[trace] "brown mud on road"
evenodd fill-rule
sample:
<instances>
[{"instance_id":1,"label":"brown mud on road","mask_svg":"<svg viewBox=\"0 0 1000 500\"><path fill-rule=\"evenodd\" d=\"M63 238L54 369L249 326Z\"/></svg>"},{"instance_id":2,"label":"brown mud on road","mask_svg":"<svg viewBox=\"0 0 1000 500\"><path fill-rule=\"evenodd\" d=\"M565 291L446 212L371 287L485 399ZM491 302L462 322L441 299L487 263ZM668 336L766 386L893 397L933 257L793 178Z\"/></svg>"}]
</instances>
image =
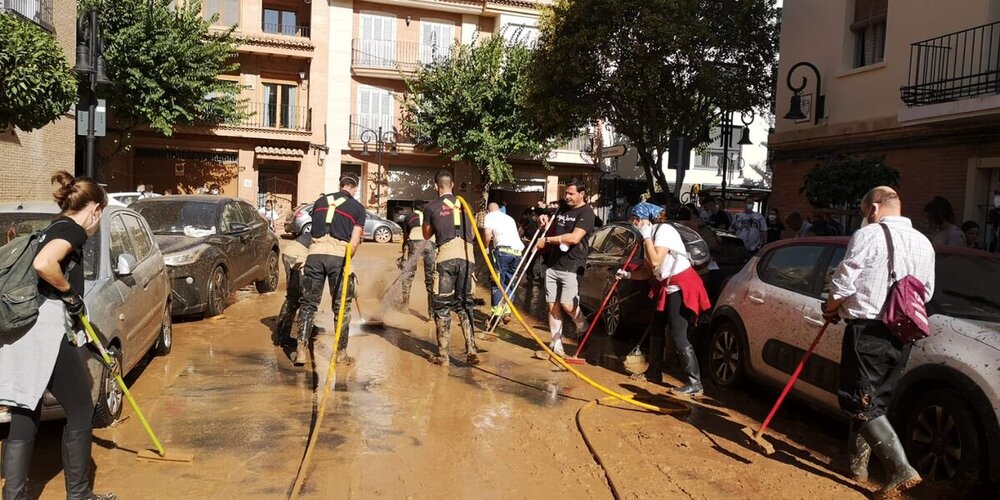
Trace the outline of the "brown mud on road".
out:
<instances>
[{"instance_id":1,"label":"brown mud on road","mask_svg":"<svg viewBox=\"0 0 1000 500\"><path fill-rule=\"evenodd\" d=\"M777 455L765 458L746 446L739 428L760 422L771 401L770 397L709 390L709 397L682 415L656 415L624 405L587 405L604 395L547 361L532 358L536 345L512 322L496 342L478 341L484 363L466 367L458 321L453 328L451 368L430 365L425 356L436 350L432 323L425 320L425 296L420 273L415 280L410 312L394 308L397 245L364 244L357 260L362 311L387 323L384 328L365 327L355 309L348 350L357 363L337 368L337 382L301 494L306 498L594 498L614 498L608 479L623 498L863 498L867 491L844 478L830 464L844 429L816 431L813 412L792 405L775 419ZM326 330L317 337L312 365L297 370L270 340L270 330L284 293L262 295L240 291L223 318L176 323L173 354L151 360L130 377L133 391L165 446L195 453L193 465L138 462L131 450L151 447L134 415L113 428L95 431L96 490L117 492L122 499L218 498L285 498L290 490L314 419L331 352L333 320L328 293L317 322ZM31 473L33 492L45 498L64 498L59 455L59 423L43 425ZM676 404L664 398L666 387L640 382L599 366L582 366L581 371L610 388L658 405ZM607 475L585 443L581 427L607 470Z\"/></svg>"}]
</instances>

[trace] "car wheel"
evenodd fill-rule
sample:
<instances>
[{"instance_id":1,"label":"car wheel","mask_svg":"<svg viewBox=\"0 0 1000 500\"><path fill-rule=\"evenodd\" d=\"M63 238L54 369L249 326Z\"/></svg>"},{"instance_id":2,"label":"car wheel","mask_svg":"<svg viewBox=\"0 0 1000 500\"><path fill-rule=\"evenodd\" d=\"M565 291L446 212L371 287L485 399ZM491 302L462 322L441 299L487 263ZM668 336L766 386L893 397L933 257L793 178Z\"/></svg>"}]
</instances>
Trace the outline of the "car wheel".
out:
<instances>
[{"instance_id":1,"label":"car wheel","mask_svg":"<svg viewBox=\"0 0 1000 500\"><path fill-rule=\"evenodd\" d=\"M613 337L619 330L621 323L622 304L620 296L616 291L609 299L607 304L603 313L603 317L606 334Z\"/></svg>"},{"instance_id":2,"label":"car wheel","mask_svg":"<svg viewBox=\"0 0 1000 500\"><path fill-rule=\"evenodd\" d=\"M278 252L273 251L269 253L266 265L266 275L265 279L255 282L255 287L259 293L275 292L278 288L279 274Z\"/></svg>"},{"instance_id":3,"label":"car wheel","mask_svg":"<svg viewBox=\"0 0 1000 500\"><path fill-rule=\"evenodd\" d=\"M714 331L711 338L708 356L708 365L710 377L714 384L721 387L732 388L737 386L745 380L745 355L742 334L737 326L728 320L718 326Z\"/></svg>"},{"instance_id":4,"label":"car wheel","mask_svg":"<svg viewBox=\"0 0 1000 500\"><path fill-rule=\"evenodd\" d=\"M164 356L170 353L172 349L172 320L170 303L165 305L162 315L160 333L155 348L155 354L158 356Z\"/></svg>"},{"instance_id":5,"label":"car wheel","mask_svg":"<svg viewBox=\"0 0 1000 500\"><path fill-rule=\"evenodd\" d=\"M311 233L312 223L310 222L311 223L306 223L301 229L300 234L309 233Z\"/></svg>"},{"instance_id":6,"label":"car wheel","mask_svg":"<svg viewBox=\"0 0 1000 500\"><path fill-rule=\"evenodd\" d=\"M912 406L903 439L903 443L912 466L918 470L924 479L930 482L946 482L958 489L972 488L978 484L983 467L982 445L984 438L977 418L967 402L952 390L931 390L920 396Z\"/></svg>"},{"instance_id":7,"label":"car wheel","mask_svg":"<svg viewBox=\"0 0 1000 500\"><path fill-rule=\"evenodd\" d=\"M112 345L106 349L113 362L112 370L105 367L102 371L102 377L98 394L98 398L92 422L94 427L99 428L108 427L118 419L122 414L124 399L124 393L118 385L115 377L123 376L123 355L117 346Z\"/></svg>"},{"instance_id":8,"label":"car wheel","mask_svg":"<svg viewBox=\"0 0 1000 500\"><path fill-rule=\"evenodd\" d=\"M379 226L375 231L373 236L376 243L386 243L391 242L392 238L392 234L389 228L383 226Z\"/></svg>"},{"instance_id":9,"label":"car wheel","mask_svg":"<svg viewBox=\"0 0 1000 500\"><path fill-rule=\"evenodd\" d=\"M222 266L217 266L212 273L208 283L207 298L205 313L206 318L218 315L224 311L226 300L228 296L228 280L225 271Z\"/></svg>"}]
</instances>

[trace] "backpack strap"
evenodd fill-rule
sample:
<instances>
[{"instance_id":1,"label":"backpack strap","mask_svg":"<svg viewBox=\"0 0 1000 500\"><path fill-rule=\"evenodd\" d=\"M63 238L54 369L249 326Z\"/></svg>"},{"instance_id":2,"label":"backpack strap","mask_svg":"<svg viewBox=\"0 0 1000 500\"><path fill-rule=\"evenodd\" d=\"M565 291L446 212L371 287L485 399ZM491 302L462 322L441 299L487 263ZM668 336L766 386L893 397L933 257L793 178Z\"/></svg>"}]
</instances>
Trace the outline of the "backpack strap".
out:
<instances>
[{"instance_id":1,"label":"backpack strap","mask_svg":"<svg viewBox=\"0 0 1000 500\"><path fill-rule=\"evenodd\" d=\"M890 230L886 224L880 222L879 224L882 228L885 236L888 252L888 266L890 283L895 283L897 280L896 274L894 268L894 246Z\"/></svg>"}]
</instances>

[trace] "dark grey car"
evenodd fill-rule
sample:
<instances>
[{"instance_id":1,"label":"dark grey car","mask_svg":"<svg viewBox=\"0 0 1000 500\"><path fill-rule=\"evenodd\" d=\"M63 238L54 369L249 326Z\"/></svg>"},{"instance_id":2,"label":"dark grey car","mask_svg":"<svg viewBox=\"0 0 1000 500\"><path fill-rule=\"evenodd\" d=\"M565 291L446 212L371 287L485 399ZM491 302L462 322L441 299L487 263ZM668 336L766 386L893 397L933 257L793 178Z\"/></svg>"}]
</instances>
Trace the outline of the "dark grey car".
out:
<instances>
[{"instance_id":1,"label":"dark grey car","mask_svg":"<svg viewBox=\"0 0 1000 500\"><path fill-rule=\"evenodd\" d=\"M402 228L396 223L368 211L366 215L366 223L364 229L364 239L382 243L386 243L402 237ZM299 205L286 217L284 225L285 232L297 236L303 232L311 229L313 203Z\"/></svg>"}]
</instances>

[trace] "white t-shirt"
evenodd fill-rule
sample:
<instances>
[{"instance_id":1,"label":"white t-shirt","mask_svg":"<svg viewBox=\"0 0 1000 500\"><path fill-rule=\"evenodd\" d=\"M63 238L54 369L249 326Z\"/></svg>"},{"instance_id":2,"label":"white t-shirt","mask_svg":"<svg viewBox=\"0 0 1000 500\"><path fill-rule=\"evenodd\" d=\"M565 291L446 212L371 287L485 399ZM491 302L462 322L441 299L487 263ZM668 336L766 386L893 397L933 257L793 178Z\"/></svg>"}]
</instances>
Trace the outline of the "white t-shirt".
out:
<instances>
[{"instance_id":1,"label":"white t-shirt","mask_svg":"<svg viewBox=\"0 0 1000 500\"><path fill-rule=\"evenodd\" d=\"M268 210L262 207L258 211L261 216L266 220L267 220L269 228L273 231L275 228L275 222L279 220L279 214L274 210Z\"/></svg>"},{"instance_id":2,"label":"white t-shirt","mask_svg":"<svg viewBox=\"0 0 1000 500\"><path fill-rule=\"evenodd\" d=\"M493 232L494 247L507 247L516 250L524 250L524 244L520 237L515 220L510 216L499 211L489 213L485 216L483 227Z\"/></svg>"},{"instance_id":3,"label":"white t-shirt","mask_svg":"<svg viewBox=\"0 0 1000 500\"><path fill-rule=\"evenodd\" d=\"M666 248L676 252L687 253L682 238L677 230L669 224L659 224L654 229L654 235L653 242L655 247L660 248ZM691 267L691 263L689 259L682 255L677 255L673 253L668 253L660 265L654 271L655 278L660 281L664 281L673 275L677 275ZM679 287L672 285L667 290L670 294L680 289Z\"/></svg>"}]
</instances>

